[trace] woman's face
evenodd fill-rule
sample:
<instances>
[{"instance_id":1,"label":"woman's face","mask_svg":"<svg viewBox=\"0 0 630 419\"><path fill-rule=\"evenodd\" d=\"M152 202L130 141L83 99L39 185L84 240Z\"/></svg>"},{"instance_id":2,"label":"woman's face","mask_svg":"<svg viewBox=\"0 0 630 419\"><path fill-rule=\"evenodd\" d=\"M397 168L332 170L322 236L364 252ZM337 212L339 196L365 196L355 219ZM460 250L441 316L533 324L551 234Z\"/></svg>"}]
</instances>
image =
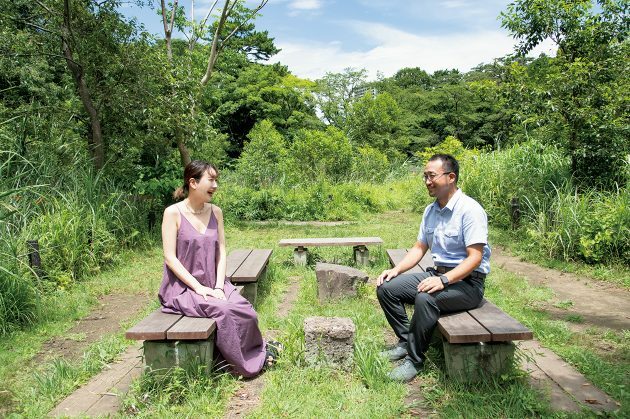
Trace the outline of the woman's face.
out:
<instances>
[{"instance_id":1,"label":"woman's face","mask_svg":"<svg viewBox=\"0 0 630 419\"><path fill-rule=\"evenodd\" d=\"M194 194L205 201L209 201L218 188L217 177L217 173L211 169L206 171L198 181L195 179L191 179L190 188L190 193Z\"/></svg>"}]
</instances>

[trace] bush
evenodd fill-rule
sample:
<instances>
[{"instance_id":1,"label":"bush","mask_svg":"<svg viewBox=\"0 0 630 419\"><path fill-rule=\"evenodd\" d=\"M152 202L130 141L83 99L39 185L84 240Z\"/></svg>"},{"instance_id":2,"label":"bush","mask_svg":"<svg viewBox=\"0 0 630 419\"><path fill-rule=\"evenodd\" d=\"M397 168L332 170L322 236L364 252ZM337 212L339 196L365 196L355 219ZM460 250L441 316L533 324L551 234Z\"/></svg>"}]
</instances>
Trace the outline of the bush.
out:
<instances>
[{"instance_id":1,"label":"bush","mask_svg":"<svg viewBox=\"0 0 630 419\"><path fill-rule=\"evenodd\" d=\"M8 240L9 238L3 230L2 240L0 238L0 336L7 334L14 330L34 323L37 317L38 304L37 306L38 296L36 288L27 275L25 273L27 268L19 262L22 260L19 253L17 244Z\"/></svg>"},{"instance_id":2,"label":"bush","mask_svg":"<svg viewBox=\"0 0 630 419\"><path fill-rule=\"evenodd\" d=\"M299 130L290 149L288 158L289 174L294 183L300 183L324 179L331 182L340 182L349 176L352 168L352 147L343 132L333 127L328 127L325 131L307 130Z\"/></svg>"},{"instance_id":3,"label":"bush","mask_svg":"<svg viewBox=\"0 0 630 419\"><path fill-rule=\"evenodd\" d=\"M488 213L491 224L504 228L512 228L511 211L511 200L516 197L520 204L521 218L519 232L532 252L566 260L582 260L588 263L603 263L613 260L618 260L624 263L630 262L630 244L627 239L630 235L627 221L630 217L630 199L627 188L618 189L615 193L602 193L593 189L575 188L570 175L570 159L556 147L532 141L504 150L480 154L462 162L460 185L464 192L478 200Z\"/></svg>"},{"instance_id":4,"label":"bush","mask_svg":"<svg viewBox=\"0 0 630 419\"><path fill-rule=\"evenodd\" d=\"M286 151L283 137L275 128L271 122L267 120L263 120L255 125L248 135L249 141L245 145L236 167L236 171L241 181L246 185L253 187L266 187L278 181L284 177L283 167L286 163Z\"/></svg>"},{"instance_id":5,"label":"bush","mask_svg":"<svg viewBox=\"0 0 630 419\"><path fill-rule=\"evenodd\" d=\"M354 178L367 181L382 182L382 181L390 171L390 164L386 155L376 149L369 146L358 147L353 157L353 163L352 172Z\"/></svg>"}]
</instances>

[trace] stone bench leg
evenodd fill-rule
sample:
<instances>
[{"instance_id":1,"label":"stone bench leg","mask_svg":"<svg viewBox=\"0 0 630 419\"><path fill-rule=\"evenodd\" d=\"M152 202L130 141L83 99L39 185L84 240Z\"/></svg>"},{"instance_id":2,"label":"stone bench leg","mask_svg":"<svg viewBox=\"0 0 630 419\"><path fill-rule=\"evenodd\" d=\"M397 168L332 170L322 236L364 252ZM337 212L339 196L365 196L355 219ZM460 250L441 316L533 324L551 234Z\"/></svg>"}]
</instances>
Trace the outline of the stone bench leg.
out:
<instances>
[{"instance_id":1,"label":"stone bench leg","mask_svg":"<svg viewBox=\"0 0 630 419\"><path fill-rule=\"evenodd\" d=\"M443 345L447 376L464 381L477 381L485 375L493 375L497 376L509 370L513 365L514 359L515 345L511 342L494 342L462 344L451 344L444 340Z\"/></svg>"},{"instance_id":2,"label":"stone bench leg","mask_svg":"<svg viewBox=\"0 0 630 419\"><path fill-rule=\"evenodd\" d=\"M172 341L144 341L143 347L144 353L145 370L150 371L161 370L165 371L174 367L188 368L202 366L205 368L206 374L211 372L213 364L214 342L214 334L206 340L194 340L186 341L182 340Z\"/></svg>"},{"instance_id":3,"label":"stone bench leg","mask_svg":"<svg viewBox=\"0 0 630 419\"><path fill-rule=\"evenodd\" d=\"M366 246L364 245L353 246L354 257L355 263L358 265L365 266L369 264L369 252Z\"/></svg>"},{"instance_id":4,"label":"stone bench leg","mask_svg":"<svg viewBox=\"0 0 630 419\"><path fill-rule=\"evenodd\" d=\"M294 261L295 265L300 266L307 266L308 250L307 248L302 246L298 246L294 251Z\"/></svg>"}]
</instances>

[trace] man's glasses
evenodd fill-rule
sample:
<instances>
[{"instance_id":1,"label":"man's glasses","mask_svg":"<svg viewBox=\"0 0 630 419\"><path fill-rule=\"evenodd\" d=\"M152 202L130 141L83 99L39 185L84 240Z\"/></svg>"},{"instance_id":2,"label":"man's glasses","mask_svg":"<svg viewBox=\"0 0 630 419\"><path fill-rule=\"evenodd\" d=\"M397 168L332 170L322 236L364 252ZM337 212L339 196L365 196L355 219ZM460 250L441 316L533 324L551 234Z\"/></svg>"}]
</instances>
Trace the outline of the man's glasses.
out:
<instances>
[{"instance_id":1,"label":"man's glasses","mask_svg":"<svg viewBox=\"0 0 630 419\"><path fill-rule=\"evenodd\" d=\"M450 171L448 172L444 172L440 174L431 173L427 174L423 174L423 178L426 183L427 180L432 181L433 181L437 179L441 176L447 174L454 173Z\"/></svg>"}]
</instances>

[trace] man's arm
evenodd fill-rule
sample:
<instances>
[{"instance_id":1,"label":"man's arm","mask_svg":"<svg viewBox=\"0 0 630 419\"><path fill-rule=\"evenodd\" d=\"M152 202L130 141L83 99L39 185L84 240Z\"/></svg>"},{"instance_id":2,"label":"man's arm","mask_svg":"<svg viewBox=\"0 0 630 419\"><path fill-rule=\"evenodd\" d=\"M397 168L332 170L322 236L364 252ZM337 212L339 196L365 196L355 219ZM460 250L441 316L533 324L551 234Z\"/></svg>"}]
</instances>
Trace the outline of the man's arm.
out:
<instances>
[{"instance_id":1,"label":"man's arm","mask_svg":"<svg viewBox=\"0 0 630 419\"><path fill-rule=\"evenodd\" d=\"M401 274L414 267L422 258L428 249L428 246L424 243L420 242L416 242L401 261L393 268L385 271L377 278L377 286L380 286L383 282L387 282L393 278Z\"/></svg>"},{"instance_id":2,"label":"man's arm","mask_svg":"<svg viewBox=\"0 0 630 419\"><path fill-rule=\"evenodd\" d=\"M462 280L472 273L480 264L482 260L484 244L474 244L466 247L467 257L457 266L445 274L444 274L448 279L449 284L452 284ZM444 289L441 279L437 276L432 276L422 281L418 286L418 291L430 293Z\"/></svg>"}]
</instances>

